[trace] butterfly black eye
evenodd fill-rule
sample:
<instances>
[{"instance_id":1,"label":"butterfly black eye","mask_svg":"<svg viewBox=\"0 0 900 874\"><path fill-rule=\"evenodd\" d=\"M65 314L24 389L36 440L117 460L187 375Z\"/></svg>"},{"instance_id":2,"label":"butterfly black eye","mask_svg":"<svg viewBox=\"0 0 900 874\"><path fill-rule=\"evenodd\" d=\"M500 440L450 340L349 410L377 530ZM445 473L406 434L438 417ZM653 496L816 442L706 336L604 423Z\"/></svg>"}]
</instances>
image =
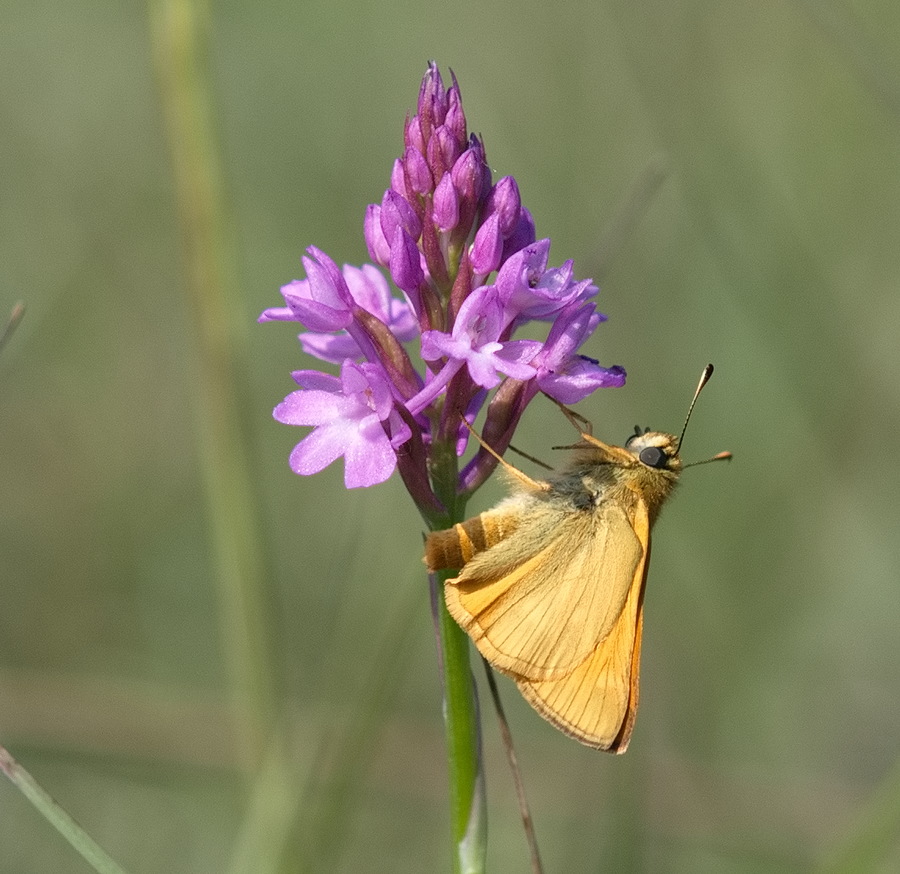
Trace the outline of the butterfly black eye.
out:
<instances>
[{"instance_id":1,"label":"butterfly black eye","mask_svg":"<svg viewBox=\"0 0 900 874\"><path fill-rule=\"evenodd\" d=\"M638 456L640 461L647 466L653 468L662 469L666 467L668 462L668 457L663 450L657 447L647 447L640 452Z\"/></svg>"}]
</instances>

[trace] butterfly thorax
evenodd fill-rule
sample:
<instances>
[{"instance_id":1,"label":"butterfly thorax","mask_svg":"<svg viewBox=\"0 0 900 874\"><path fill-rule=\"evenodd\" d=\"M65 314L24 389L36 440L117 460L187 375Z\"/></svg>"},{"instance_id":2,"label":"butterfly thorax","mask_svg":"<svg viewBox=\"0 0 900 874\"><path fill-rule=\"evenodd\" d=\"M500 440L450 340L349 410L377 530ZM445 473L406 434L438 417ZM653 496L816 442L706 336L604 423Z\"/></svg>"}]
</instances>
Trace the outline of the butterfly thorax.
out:
<instances>
[{"instance_id":1,"label":"butterfly thorax","mask_svg":"<svg viewBox=\"0 0 900 874\"><path fill-rule=\"evenodd\" d=\"M431 532L426 543L426 562L430 569L460 568L474 556L498 542L505 540L526 521L531 530L542 527L550 531L571 512L599 514L606 504L617 505L631 518L640 504L644 505L651 526L661 507L676 485L681 469L676 437L660 432L647 432L634 435L623 448L607 444L584 433L581 442L572 447L574 452L568 464L543 481L529 480L527 484L515 477L510 477L513 494L492 509L444 531Z\"/></svg>"},{"instance_id":2,"label":"butterfly thorax","mask_svg":"<svg viewBox=\"0 0 900 874\"><path fill-rule=\"evenodd\" d=\"M677 437L661 432L636 433L623 448L606 444L589 435L583 435L582 443L576 445L571 462L550 480L555 490L571 495L575 503L586 507L608 500L629 505L636 501L646 503L651 524L678 481L682 466L678 451Z\"/></svg>"}]
</instances>

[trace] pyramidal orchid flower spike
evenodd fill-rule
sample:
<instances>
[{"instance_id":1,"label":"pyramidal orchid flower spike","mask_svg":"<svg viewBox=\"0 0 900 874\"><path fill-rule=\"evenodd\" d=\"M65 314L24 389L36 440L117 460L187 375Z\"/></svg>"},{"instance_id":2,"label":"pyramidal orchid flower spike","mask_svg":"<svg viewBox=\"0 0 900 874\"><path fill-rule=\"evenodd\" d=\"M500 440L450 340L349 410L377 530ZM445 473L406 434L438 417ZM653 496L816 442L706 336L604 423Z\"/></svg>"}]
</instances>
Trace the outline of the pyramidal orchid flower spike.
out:
<instances>
[{"instance_id":1,"label":"pyramidal orchid flower spike","mask_svg":"<svg viewBox=\"0 0 900 874\"><path fill-rule=\"evenodd\" d=\"M313 474L343 455L347 488L376 485L399 471L428 524L444 524L448 513L488 478L498 462L484 451L456 475L455 494L448 502L447 482L434 483L435 459L464 453L470 440L461 418L471 422L487 404L486 432L495 451L504 452L526 406L540 391L567 405L583 399L597 388L624 385L625 373L621 367L604 367L577 351L604 319L592 301L598 290L589 279L575 280L572 261L549 267L550 239L536 240L533 217L522 204L518 185L510 175L492 183L482 140L468 133L457 79L446 90L437 66L430 63L421 86L416 115L405 122L403 152L392 168L390 184L380 203L368 206L362 229L372 264L339 267L327 254L311 246L302 260L306 277L281 287L285 306L264 310L259 321L296 321L304 328L298 337L305 353L340 368L340 378L305 370L293 374L300 387L274 409L277 421L314 428L292 451L290 465L297 474ZM552 323L546 341L519 336L535 320ZM506 400L500 405L489 400L492 389Z\"/></svg>"},{"instance_id":2,"label":"pyramidal orchid flower spike","mask_svg":"<svg viewBox=\"0 0 900 874\"><path fill-rule=\"evenodd\" d=\"M390 185L381 200L364 211L363 234L372 264L339 267L327 254L312 246L302 260L305 276L281 287L284 306L264 310L258 320L299 322L302 350L330 367L325 370L298 370L292 376L299 387L274 408L278 422L312 429L293 448L289 465L298 474L310 476L343 456L346 488L376 485L398 473L430 530L444 529L464 520L466 501L496 468L497 458L481 446L463 463L470 441L469 425L484 411L483 439L497 454L505 451L528 404L541 392L564 404L578 403L598 388L623 386L626 372L620 367L605 367L579 351L605 317L596 311L597 287L588 279L576 279L572 261L550 267L550 240L536 238L535 223L511 175L492 182L482 140L468 132L457 79L446 89L436 64L430 63L421 84L416 114L405 121L403 150L390 172ZM468 637L449 615L434 577L430 578L445 700L454 872L484 871L486 820L478 706L470 669ZM527 333L535 322L542 322L539 340Z\"/></svg>"}]
</instances>

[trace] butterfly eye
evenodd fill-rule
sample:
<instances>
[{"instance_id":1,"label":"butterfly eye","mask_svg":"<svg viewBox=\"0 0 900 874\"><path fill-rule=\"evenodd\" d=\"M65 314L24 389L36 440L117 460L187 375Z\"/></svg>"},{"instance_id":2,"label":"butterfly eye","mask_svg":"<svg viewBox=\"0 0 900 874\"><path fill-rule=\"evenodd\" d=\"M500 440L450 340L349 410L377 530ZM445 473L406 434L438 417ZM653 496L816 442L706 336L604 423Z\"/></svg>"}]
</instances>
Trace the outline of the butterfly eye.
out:
<instances>
[{"instance_id":1,"label":"butterfly eye","mask_svg":"<svg viewBox=\"0 0 900 874\"><path fill-rule=\"evenodd\" d=\"M639 459L642 463L651 468L662 469L666 467L668 463L668 457L663 450L658 447L647 447L639 452Z\"/></svg>"}]
</instances>

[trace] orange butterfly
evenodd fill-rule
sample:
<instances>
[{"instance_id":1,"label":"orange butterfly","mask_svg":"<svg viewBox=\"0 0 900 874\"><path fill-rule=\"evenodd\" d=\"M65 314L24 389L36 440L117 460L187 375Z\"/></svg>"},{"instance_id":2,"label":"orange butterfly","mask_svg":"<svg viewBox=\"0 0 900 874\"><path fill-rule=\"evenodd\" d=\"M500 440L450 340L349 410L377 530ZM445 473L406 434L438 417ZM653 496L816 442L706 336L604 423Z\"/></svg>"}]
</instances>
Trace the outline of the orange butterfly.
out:
<instances>
[{"instance_id":1,"label":"orange butterfly","mask_svg":"<svg viewBox=\"0 0 900 874\"><path fill-rule=\"evenodd\" d=\"M661 507L674 488L683 467L679 454L682 437L637 429L624 448L608 445L583 431L569 464L546 480L534 480L501 460L513 481L515 492L490 511L427 537L425 561L431 571L462 568L458 576L445 582L447 608L491 665L512 677L528 702L557 728L588 746L619 753L626 750L636 718L644 590L650 551L650 531ZM713 370L710 364L704 373L687 415ZM730 458L730 453L721 453L709 461ZM562 409L574 422L575 414Z\"/></svg>"}]
</instances>

